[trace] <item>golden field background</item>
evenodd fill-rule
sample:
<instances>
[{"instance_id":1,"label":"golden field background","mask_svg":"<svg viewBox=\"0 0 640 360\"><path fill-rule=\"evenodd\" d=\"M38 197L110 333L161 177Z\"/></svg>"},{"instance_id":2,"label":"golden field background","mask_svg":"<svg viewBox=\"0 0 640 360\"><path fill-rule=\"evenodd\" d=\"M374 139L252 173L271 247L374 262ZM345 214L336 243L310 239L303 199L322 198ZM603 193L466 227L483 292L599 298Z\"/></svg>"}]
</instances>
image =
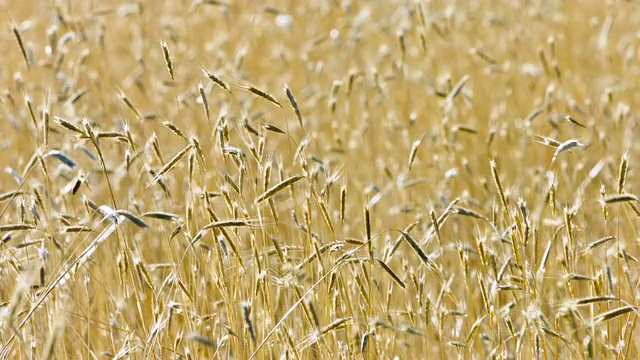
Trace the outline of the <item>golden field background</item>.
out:
<instances>
[{"instance_id":1,"label":"golden field background","mask_svg":"<svg viewBox=\"0 0 640 360\"><path fill-rule=\"evenodd\" d=\"M640 5L634 1L231 1L50 1L1 2L0 125L0 190L0 355L5 359L194 358L361 358L632 359L640 350L637 332L640 210L637 165L640 154L638 120L640 60Z\"/></svg>"}]
</instances>

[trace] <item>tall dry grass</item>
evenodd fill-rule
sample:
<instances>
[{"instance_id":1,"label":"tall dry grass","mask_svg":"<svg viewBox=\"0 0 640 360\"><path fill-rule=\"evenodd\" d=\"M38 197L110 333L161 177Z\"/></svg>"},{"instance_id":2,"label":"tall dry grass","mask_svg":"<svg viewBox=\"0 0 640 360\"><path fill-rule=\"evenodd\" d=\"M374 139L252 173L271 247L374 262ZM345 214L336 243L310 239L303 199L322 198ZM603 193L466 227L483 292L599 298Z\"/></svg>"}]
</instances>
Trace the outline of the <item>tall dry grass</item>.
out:
<instances>
[{"instance_id":1,"label":"tall dry grass","mask_svg":"<svg viewBox=\"0 0 640 360\"><path fill-rule=\"evenodd\" d=\"M0 357L9 359L124 358L293 358L522 358L633 359L640 350L637 332L640 210L638 98L640 6L634 1L284 1L119 1L1 2L1 100L0 187Z\"/></svg>"}]
</instances>

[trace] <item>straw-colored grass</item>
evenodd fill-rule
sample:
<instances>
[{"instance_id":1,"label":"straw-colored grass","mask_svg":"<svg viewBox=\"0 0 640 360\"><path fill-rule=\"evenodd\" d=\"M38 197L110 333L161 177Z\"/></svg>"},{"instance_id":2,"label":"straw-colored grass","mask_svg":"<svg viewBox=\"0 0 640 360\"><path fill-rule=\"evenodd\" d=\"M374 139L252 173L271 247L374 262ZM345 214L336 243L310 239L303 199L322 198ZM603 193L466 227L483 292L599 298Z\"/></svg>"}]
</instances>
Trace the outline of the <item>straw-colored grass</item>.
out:
<instances>
[{"instance_id":1,"label":"straw-colored grass","mask_svg":"<svg viewBox=\"0 0 640 360\"><path fill-rule=\"evenodd\" d=\"M0 168L0 359L248 359L392 359L443 358L502 359L634 359L640 351L638 332L640 255L640 129L637 124L640 104L640 5L635 1L487 1L284 1L49 1L0 3L2 61L0 67Z\"/></svg>"}]
</instances>

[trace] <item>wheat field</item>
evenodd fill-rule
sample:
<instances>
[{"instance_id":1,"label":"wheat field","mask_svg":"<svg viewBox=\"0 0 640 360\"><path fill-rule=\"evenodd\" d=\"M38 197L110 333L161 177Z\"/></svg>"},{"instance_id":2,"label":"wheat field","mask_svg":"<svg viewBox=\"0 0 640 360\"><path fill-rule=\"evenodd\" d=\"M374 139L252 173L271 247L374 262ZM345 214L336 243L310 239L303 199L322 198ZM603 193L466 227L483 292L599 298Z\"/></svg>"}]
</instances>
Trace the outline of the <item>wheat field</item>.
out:
<instances>
[{"instance_id":1,"label":"wheat field","mask_svg":"<svg viewBox=\"0 0 640 360\"><path fill-rule=\"evenodd\" d=\"M638 108L640 104L640 4L636 1L547 0L397 1L320 0L32 1L0 1L1 32L0 101L0 359L634 359L640 350L637 328L640 311L640 197Z\"/></svg>"}]
</instances>

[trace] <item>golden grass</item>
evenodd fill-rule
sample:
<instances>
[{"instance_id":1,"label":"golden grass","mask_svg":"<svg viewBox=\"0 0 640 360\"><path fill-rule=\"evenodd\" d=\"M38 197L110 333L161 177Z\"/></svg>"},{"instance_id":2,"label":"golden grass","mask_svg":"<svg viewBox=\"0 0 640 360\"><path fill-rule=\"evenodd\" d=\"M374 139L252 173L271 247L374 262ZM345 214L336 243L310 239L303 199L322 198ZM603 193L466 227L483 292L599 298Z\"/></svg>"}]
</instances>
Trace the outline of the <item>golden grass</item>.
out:
<instances>
[{"instance_id":1,"label":"golden grass","mask_svg":"<svg viewBox=\"0 0 640 360\"><path fill-rule=\"evenodd\" d=\"M632 359L640 350L638 336L640 251L638 85L640 72L639 5L632 1L311 1L175 1L105 2L55 1L2 5L1 112L0 287L0 359L293 358L523 358Z\"/></svg>"}]
</instances>

